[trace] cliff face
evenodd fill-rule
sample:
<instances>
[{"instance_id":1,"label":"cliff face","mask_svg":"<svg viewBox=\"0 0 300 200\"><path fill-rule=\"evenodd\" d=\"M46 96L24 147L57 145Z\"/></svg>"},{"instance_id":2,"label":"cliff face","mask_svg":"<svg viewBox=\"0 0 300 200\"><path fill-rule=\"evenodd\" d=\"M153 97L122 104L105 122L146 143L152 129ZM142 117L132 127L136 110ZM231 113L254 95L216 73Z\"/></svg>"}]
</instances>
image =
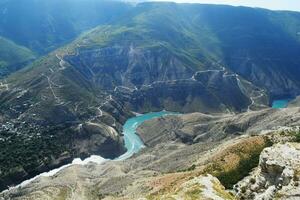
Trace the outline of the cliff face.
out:
<instances>
[{"instance_id":1,"label":"cliff face","mask_svg":"<svg viewBox=\"0 0 300 200\"><path fill-rule=\"evenodd\" d=\"M194 73L192 69L183 61L170 52L167 48L160 47L152 48L144 48L133 46L133 44L129 45L112 45L112 46L100 48L88 49L79 49L77 55L68 57L66 59L70 64L82 69L86 69L86 75L93 80L97 84L103 88L113 90L118 86L128 87L134 89L135 86L140 87L143 85L147 85L157 81L164 81L190 78Z\"/></svg>"},{"instance_id":2,"label":"cliff face","mask_svg":"<svg viewBox=\"0 0 300 200\"><path fill-rule=\"evenodd\" d=\"M168 49L162 47L148 48L136 47L132 45L126 46L115 46L92 49L78 48L76 55L66 56L66 61L82 74L86 79L90 80L92 84L109 91L113 91L113 95L132 111L141 112L157 111L165 109L174 111L187 112L199 111L204 112L223 112L231 111L238 112L265 107L268 103L267 94L262 90L233 73L229 73L226 69L206 70L197 71L195 68L190 67L183 57L177 56Z\"/></svg>"},{"instance_id":3,"label":"cliff face","mask_svg":"<svg viewBox=\"0 0 300 200\"><path fill-rule=\"evenodd\" d=\"M282 199L297 195L299 145L294 143L284 144L290 141L294 141L300 137L295 133L300 130L276 126L296 126L300 120L298 107L280 110L274 110L270 109L245 113L236 115L210 115L198 113L164 117L146 122L139 127L138 131L146 146L143 150L129 159L121 162L113 161L108 161L102 164L90 163L86 166L75 165L61 171L53 177L42 177L20 189L14 189L0 195L0 199L52 199L59 198L66 199L70 198L86 200L95 199L145 199L158 200L168 198L180 199L184 198L197 199L201 198L234 199L244 196L251 199L254 194L259 197L275 188L277 193L272 193L273 197L279 197L283 194ZM82 132L87 130L94 131L101 129L112 130L108 127L89 123L82 126ZM223 187L229 184L234 184L240 181L234 188L238 194L232 194ZM110 137L115 138L117 134L113 131L107 132ZM273 143L276 145L270 148L264 149ZM99 141L104 141L100 138L95 138ZM104 147L100 152L106 152ZM257 169L250 173L258 165Z\"/></svg>"},{"instance_id":4,"label":"cliff face","mask_svg":"<svg viewBox=\"0 0 300 200\"><path fill-rule=\"evenodd\" d=\"M214 72L207 71L200 73L204 76L198 76L195 78L174 80L172 81L158 81L151 84L142 86L139 90L133 90L119 89L115 92L117 96L129 106L129 108L138 112L147 112L155 110L161 110L163 109L182 112L196 112L194 111L209 113L227 112L229 111L238 112L245 111L248 109L256 109L260 107L266 107L268 100L266 95L262 92L256 91L255 87L241 83L233 76L227 77L221 72ZM257 97L251 95L257 95L260 97L255 100L256 103L252 102L251 98ZM244 86L248 91L244 92ZM260 94L254 94L256 93L262 93Z\"/></svg>"},{"instance_id":5,"label":"cliff face","mask_svg":"<svg viewBox=\"0 0 300 200\"><path fill-rule=\"evenodd\" d=\"M121 103L115 100L104 91L96 87L64 61L58 54L52 54L40 61L33 64L32 68L22 72L24 76L20 77L18 73L10 77L5 84L1 83L0 91L1 111L1 125L0 129L1 145L1 159L3 159L0 168L1 190L10 185L14 184L38 174L71 162L73 158L79 157L84 158L92 154L97 154L107 158L113 158L118 156L125 152L124 143L121 133L122 131L122 124L132 115Z\"/></svg>"},{"instance_id":6,"label":"cliff face","mask_svg":"<svg viewBox=\"0 0 300 200\"><path fill-rule=\"evenodd\" d=\"M278 144L272 147L264 149L260 156L260 160L259 165L257 169L251 173L251 175L240 182L235 186L235 189L239 198L254 199L263 199L267 200L276 199L297 199L300 194L300 190L299 181L300 177L299 170L300 164L299 160L300 156L300 145L297 143L287 143L285 144Z\"/></svg>"},{"instance_id":7,"label":"cliff face","mask_svg":"<svg viewBox=\"0 0 300 200\"><path fill-rule=\"evenodd\" d=\"M190 144L199 142L220 141L227 137L236 137L245 134L257 134L263 130L272 130L279 126L297 126L300 120L299 108L289 108L291 109L277 110L269 109L253 112L244 113L236 115L229 114L227 115L212 115L200 113L186 114L184 115L168 116L146 122L136 130L146 145L153 147L158 144L173 141L179 141Z\"/></svg>"},{"instance_id":8,"label":"cliff face","mask_svg":"<svg viewBox=\"0 0 300 200\"><path fill-rule=\"evenodd\" d=\"M299 70L297 58L300 51L298 29L300 16L294 13L274 12L256 9L221 6L176 4L172 3L145 3L134 6L124 4L114 7L116 2L106 1L99 1L101 5L88 4L86 12L80 13L86 16L73 23L81 27L74 32L65 31L73 24L72 20L59 24L49 22L47 12L41 13L42 19L38 23L29 16L30 20L36 22L37 29L32 29L17 39L24 46L31 46L38 51L42 48L46 52L73 38L82 31L98 25L99 26L83 34L69 44L41 58L22 70L0 81L0 124L1 150L0 176L9 179L8 183L14 183L14 176L25 177L62 164L77 156L85 157L95 153L111 158L124 152L122 136L122 124L132 115L131 111L146 112L165 109L182 112L203 112L207 114L188 115L174 119L181 127L172 128L172 123L166 119L166 125L158 124L163 128L171 128L171 132L166 131L156 139L150 134L144 141L150 146L160 144L170 138L184 146L197 143L201 153L199 142L212 141L205 148L226 138L282 124L293 125L298 121L298 110L287 110L287 113L271 111L251 112L267 107L269 96L281 94L293 94L299 92ZM51 27L58 35L51 42L47 40L53 36L44 33L44 24L47 30ZM16 28L32 26L15 25L12 20L13 27L2 28L6 34L12 33ZM5 1L5 3L13 3L22 10L28 7L26 3L19 4L15 1ZM166 171L184 164L184 160L172 166L165 164ZM48 14L55 19L62 17L60 12ZM80 10L82 3L67 1ZM33 38L32 30L40 34ZM241 115L233 115L244 111L250 111ZM231 114L222 119L222 113ZM219 113L219 116L210 116L211 113ZM190 121L195 127L187 126ZM271 123L265 116L271 116ZM0 24L4 27L11 24ZM18 13L18 17L26 17ZM282 22L282 16L287 17ZM291 20L296 22L290 25ZM176 154L172 159L176 160Z\"/></svg>"}]
</instances>

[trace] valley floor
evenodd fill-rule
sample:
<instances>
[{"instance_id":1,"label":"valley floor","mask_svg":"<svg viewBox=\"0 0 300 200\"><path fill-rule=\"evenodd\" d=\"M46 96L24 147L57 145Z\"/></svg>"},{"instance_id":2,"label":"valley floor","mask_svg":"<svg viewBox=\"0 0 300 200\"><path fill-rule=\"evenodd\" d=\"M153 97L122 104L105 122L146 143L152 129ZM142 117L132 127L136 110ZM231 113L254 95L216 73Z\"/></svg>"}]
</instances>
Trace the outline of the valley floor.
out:
<instances>
[{"instance_id":1,"label":"valley floor","mask_svg":"<svg viewBox=\"0 0 300 200\"><path fill-rule=\"evenodd\" d=\"M193 4L180 4L169 2L145 2L134 4L117 0L43 0L0 0L0 192L27 179L31 181L0 193L0 200L128 200L259 199L299 199L299 153L300 97L292 100L275 98L295 97L300 94L300 33L300 13L221 5ZM162 110L183 113L174 116ZM149 114L135 116L138 112Z\"/></svg>"}]
</instances>

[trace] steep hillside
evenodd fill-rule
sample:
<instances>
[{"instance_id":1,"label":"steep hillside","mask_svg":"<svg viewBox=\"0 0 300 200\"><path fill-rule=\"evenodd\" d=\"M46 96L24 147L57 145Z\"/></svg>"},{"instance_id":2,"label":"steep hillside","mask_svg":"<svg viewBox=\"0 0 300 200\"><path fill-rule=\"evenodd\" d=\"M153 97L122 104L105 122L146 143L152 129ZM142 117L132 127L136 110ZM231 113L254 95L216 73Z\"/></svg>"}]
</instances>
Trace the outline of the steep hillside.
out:
<instances>
[{"instance_id":1,"label":"steep hillside","mask_svg":"<svg viewBox=\"0 0 300 200\"><path fill-rule=\"evenodd\" d=\"M26 10L29 20L25 30L28 35L13 34L16 27L25 28L20 23L13 27L6 27L4 22L3 36L11 34L18 43L36 50L46 52L73 38L82 31L98 25L63 47L44 56L22 70L0 81L0 141L3 147L0 151L1 188L21 181L38 173L66 163L75 157L86 157L94 153L109 158L116 157L124 152L124 144L121 132L123 123L135 112L147 112L165 109L182 112L203 112L209 114L231 114L227 120L220 121L228 124L235 113L258 110L266 107L274 96L293 95L300 92L299 65L297 56L300 52L298 26L300 19L298 13L278 12L256 9L222 6L164 3L143 3L136 6L105 1L91 1L96 4L88 4L84 1L78 0L71 6L71 1L66 0L64 6L69 6L66 18L60 9L48 10L43 9L47 2L32 1L38 11L36 15ZM179 135L185 141L200 141L205 138L221 140L228 135L220 130L220 135L208 132L202 136L196 129L190 135ZM247 130L251 119L246 119L241 123L234 124L228 128L233 135ZM15 2L14 6L21 6L23 11L26 3L22 2L18 4L14 1L2 1L2 6L10 2ZM46 27L54 37L44 34L45 19ZM70 17L77 16L79 11L83 16L78 21ZM38 37L32 38L31 28L36 31ZM263 126L269 127L274 125L265 120ZM48 20L48 15L60 24L55 24ZM280 123L293 123L281 118ZM50 6L57 5L57 1L51 1ZM109 17L104 13L113 13ZM89 9L95 8L94 13Z\"/></svg>"},{"instance_id":2,"label":"steep hillside","mask_svg":"<svg viewBox=\"0 0 300 200\"><path fill-rule=\"evenodd\" d=\"M132 116L130 111L132 107L126 104L126 96L115 92L104 84L98 83L96 72L91 69L82 67L78 64L73 64L71 60L67 62L70 57L80 58L80 53L76 51L77 42L53 53L35 62L29 67L14 74L1 84L0 100L1 104L1 120L2 126L0 131L3 144L1 150L3 156L1 164L2 176L2 188L32 176L40 172L66 163L75 157L86 157L92 154L98 154L104 157L113 158L124 152L123 141L121 137L121 126L128 117ZM235 99L221 100L213 104L215 108L207 103L217 99L213 97L206 100L205 94L221 94L208 87L202 92L194 94L194 105L201 101L206 103L208 107L202 105L190 107L189 110L194 110L198 108L205 109L216 112L235 110L231 105L235 105L239 109L246 109L251 102L249 95L253 95L251 91L255 92L255 87L249 86L249 93L241 91L235 76L225 77L223 72L217 72L218 79L223 80L227 83L225 90L232 90L241 95L240 100L244 103L239 106ZM175 90L169 92L170 98L175 97L172 101L187 104L192 90L188 91L181 97L176 97L177 88L185 90L193 84L195 89L202 84L198 80L200 76L195 76L191 83L174 85ZM158 109L163 108L164 104L158 104L157 108L150 105L147 109ZM174 106L169 109L184 111L180 106ZM104 71L107 78L112 78L109 73ZM207 77L213 77L216 75L212 74ZM144 100L138 101L143 105ZM37 148L40 153L36 155ZM213 78L212 83L217 82ZM137 92L143 92L142 88ZM18 152L14 152L17 147Z\"/></svg>"},{"instance_id":3,"label":"steep hillside","mask_svg":"<svg viewBox=\"0 0 300 200\"><path fill-rule=\"evenodd\" d=\"M62 60L61 61L59 55L52 54L32 64L27 70L23 70L13 75L5 82L1 83L0 92L1 110L0 119L2 125L0 129L1 157L1 174L0 178L1 182L1 189L39 173L56 167L69 162L75 157L79 157L84 158L92 154L97 154L107 158L113 158L118 156L125 151L123 141L121 137L121 125L131 114L121 104L110 97L106 92L101 90L93 85L81 74Z\"/></svg>"},{"instance_id":4,"label":"steep hillside","mask_svg":"<svg viewBox=\"0 0 300 200\"><path fill-rule=\"evenodd\" d=\"M0 47L1 45L0 52L0 77L10 74L12 72L16 71L21 68L28 64L30 62L35 59L35 57L34 53L30 50L24 47L18 45L9 40L6 39L2 37L0 37Z\"/></svg>"},{"instance_id":5,"label":"steep hillside","mask_svg":"<svg viewBox=\"0 0 300 200\"><path fill-rule=\"evenodd\" d=\"M299 107L300 105L300 96L298 96L288 104L288 107Z\"/></svg>"},{"instance_id":6,"label":"steep hillside","mask_svg":"<svg viewBox=\"0 0 300 200\"><path fill-rule=\"evenodd\" d=\"M0 3L0 34L38 53L46 53L54 49L63 44L72 40L82 32L101 24L104 24L121 15L127 11L128 5L120 2L96 0L62 0L47 0L43 1L31 0L24 1L12 0L2 0Z\"/></svg>"},{"instance_id":7,"label":"steep hillside","mask_svg":"<svg viewBox=\"0 0 300 200\"><path fill-rule=\"evenodd\" d=\"M217 6L193 4L153 3L143 3L137 5L130 13L107 26L100 27L92 31L85 39L89 52L82 52L86 58L94 54L108 54L109 56L99 58L101 62L116 65L135 65L130 68L135 69L140 65L152 67L161 63L167 63L184 66L186 70L178 72L179 68L170 72L166 70L156 74L149 74L151 77L160 75L159 80L177 79L173 73L181 74L185 78L192 75L196 70L215 69L222 70L224 66L228 71L236 73L258 86L267 90L272 97L293 96L299 94L299 64L298 55L300 51L300 13L288 12L277 12L260 9L255 9L240 7ZM135 85L144 83L144 72L139 69L131 79ZM135 62L129 63L128 53ZM113 60L113 56L119 56L118 60ZM87 64L94 66L91 59ZM155 57L161 54L161 59ZM116 55L116 51L123 55ZM150 79L145 83L153 81Z\"/></svg>"},{"instance_id":8,"label":"steep hillside","mask_svg":"<svg viewBox=\"0 0 300 200\"><path fill-rule=\"evenodd\" d=\"M216 34L220 41L223 54L223 60L229 68L259 86L267 89L273 96L289 95L293 96L299 94L299 60L296 55L299 54L300 28L300 14L291 12L273 12L265 10L244 8L237 9L228 7L221 11L216 8L207 7L202 16L203 22L206 22L212 32ZM214 17L210 16L214 14Z\"/></svg>"},{"instance_id":9,"label":"steep hillside","mask_svg":"<svg viewBox=\"0 0 300 200\"><path fill-rule=\"evenodd\" d=\"M99 30L105 30L107 35L101 36L101 31L96 31L98 44L103 42L111 48L114 44L119 45L123 50L129 49L130 45L143 47L154 53L164 52L164 57L171 54L183 58L183 64L190 69L199 70L206 68L218 68L213 64L218 63L260 87L267 89L273 97L284 96L293 96L299 94L299 62L298 57L300 50L300 14L295 12L279 12L241 7L219 6L192 4L154 3L141 3L137 5L128 4L116 1L84 0L72 1L68 0L58 1L37 1L33 0L22 2L15 0L1 1L0 8L1 12L0 29L0 34L5 37L36 52L44 54L72 40L81 33L99 25L110 25Z\"/></svg>"},{"instance_id":10,"label":"steep hillside","mask_svg":"<svg viewBox=\"0 0 300 200\"><path fill-rule=\"evenodd\" d=\"M131 158L121 162L109 161L99 165L92 163L85 166L75 165L65 169L53 177L42 177L24 187L1 194L3 199L60 199L76 198L85 200L96 199L140 199L155 200L172 198L177 199L195 199L204 198L213 193L223 199L235 199L224 188L221 184L232 186L250 173L252 169L258 165L260 155L264 148L276 143L284 143L288 141L299 141L299 132L296 136L293 128L280 128L276 126L295 126L300 122L299 107L282 110L266 109L262 111L249 112L236 115L208 115L201 113L173 116L168 116L152 120L142 124L138 131L148 147ZM276 163L276 168L272 168L272 163L267 164L268 180L273 186L272 178L279 179L281 172L283 161ZM213 187L207 189L207 181L202 182L203 178L207 177L207 173L214 174L220 181L212 177ZM296 192L285 190L286 197L290 194L298 195ZM273 156L263 156L271 160L278 158L278 154ZM296 154L290 154L284 158L289 160ZM265 150L263 154L270 154L273 152ZM255 184L247 182L247 188ZM265 123L271 121L270 126ZM261 193L266 190L262 187ZM264 180L257 180L258 183Z\"/></svg>"},{"instance_id":11,"label":"steep hillside","mask_svg":"<svg viewBox=\"0 0 300 200\"><path fill-rule=\"evenodd\" d=\"M14 0L0 0L0 31L1 41L0 45L1 49L0 54L0 66L5 68L0 70L0 78L11 73L16 71L21 68L33 58L28 59L28 54L33 52L36 57L46 54L70 42L83 32L102 24L106 24L115 19L121 16L131 8L128 4L115 1L89 0L62 0L47 0L43 1L31 0L24 1ZM4 41L3 37L12 42ZM18 48L16 44L23 46ZM14 62L11 58L15 58Z\"/></svg>"}]
</instances>

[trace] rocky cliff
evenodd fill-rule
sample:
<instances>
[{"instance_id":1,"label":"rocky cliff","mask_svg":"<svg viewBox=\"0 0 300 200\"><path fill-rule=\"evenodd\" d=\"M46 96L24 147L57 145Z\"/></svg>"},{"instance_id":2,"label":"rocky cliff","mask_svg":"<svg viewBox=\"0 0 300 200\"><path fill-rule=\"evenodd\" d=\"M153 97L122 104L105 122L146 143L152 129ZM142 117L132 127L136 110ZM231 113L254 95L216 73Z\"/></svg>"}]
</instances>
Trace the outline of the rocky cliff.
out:
<instances>
[{"instance_id":1,"label":"rocky cliff","mask_svg":"<svg viewBox=\"0 0 300 200\"><path fill-rule=\"evenodd\" d=\"M263 189L257 189L262 193L274 183L281 182L282 171L276 169L283 169L272 164L277 163L281 166L285 163L292 163L287 170L296 166L289 160L298 155L298 144L276 145L271 148L263 149L279 142L298 141L297 129L280 128L276 126L294 126L299 123L299 111L297 107L281 110L268 110L252 112L236 115L213 116L199 113L177 116L168 116L163 118L155 119L145 123L139 128L139 132L147 147L131 158L123 162L109 161L99 164L90 163L84 166L74 165L61 171L53 177L42 177L27 185L18 189L13 189L8 192L1 194L3 199L57 199L61 198L66 199L160 199L170 198L179 199L184 197L194 199L213 197L217 199L233 199L238 198L240 194L249 194L247 193L235 193L225 190L224 186L231 186L241 180L245 187L235 186L238 191L251 190L254 181L251 177L255 174L258 179L256 183L260 182L262 176L269 178ZM263 167L263 173L250 172L258 165ZM238 129L233 127L244 127L242 133L237 134ZM203 124L208 124L210 132L203 128ZM207 133L206 137L202 137L198 140L192 140L198 136L202 136ZM292 181L287 184L294 188L295 183ZM290 190L285 190L285 195L292 194ZM270 127L266 125L264 120L270 121ZM288 155L281 157L284 150ZM212 132L216 132L216 136Z\"/></svg>"},{"instance_id":2,"label":"rocky cliff","mask_svg":"<svg viewBox=\"0 0 300 200\"><path fill-rule=\"evenodd\" d=\"M260 131L265 130L270 130L275 129L279 126L297 126L300 119L299 108L290 108L281 110L269 109L253 112L249 112L236 115L232 114L212 115L200 113L195 113L182 115L168 116L156 119L146 122L141 126L139 127L137 131L145 144L152 147L158 144L173 141L180 141L184 143L191 144L199 142L219 141L227 137L234 137L245 134L259 134Z\"/></svg>"},{"instance_id":3,"label":"rocky cliff","mask_svg":"<svg viewBox=\"0 0 300 200\"><path fill-rule=\"evenodd\" d=\"M1 83L0 93L1 109L1 126L0 130L1 146L1 158L2 160L0 168L1 189L33 176L37 174L70 162L74 158L79 157L84 158L95 153L107 158L113 158L118 156L125 151L122 136L122 125L128 117L132 115L121 103L115 100L108 94L88 82L83 75L77 72L56 53L49 56L33 64L31 68L14 75L9 78L5 84ZM22 78L18 75L22 74Z\"/></svg>"},{"instance_id":4,"label":"rocky cliff","mask_svg":"<svg viewBox=\"0 0 300 200\"><path fill-rule=\"evenodd\" d=\"M297 58L300 51L299 40L299 14L291 12L275 12L258 9L204 5L165 3L142 3L135 6L108 1L100 1L99 5L87 4L77 21L69 17L60 24L54 23L64 12L48 12L38 9L38 1L32 1L41 17L33 17L26 12L27 4L20 4L16 1L5 1L0 4L5 5L12 2L21 12L16 15L20 23L6 24L6 20L1 21L0 29L8 35L21 27L28 27L29 31L15 38L22 45L47 52L68 41L71 43L42 57L22 70L0 81L0 161L0 178L5 178L3 187L21 181L16 176L24 179L47 169L64 164L74 157L85 157L93 153L112 158L124 152L122 130L122 124L135 112L146 112L166 109L183 113L204 112L172 118L165 118L165 124L156 121L152 123L162 128L156 132L146 136L144 129L140 134L147 145L154 148L152 154L145 154L145 159L161 157L157 163L161 163L161 168L153 163L149 165L152 170L167 172L190 167L197 154L207 150L225 140L247 133L252 133L282 125L296 125L298 118L299 108L278 111L270 110L258 110L267 108L270 99L277 95L294 95L299 92L299 63ZM69 15L74 17L84 1L72 2ZM14 22L14 18L9 18L11 10L1 6L3 16L8 21ZM79 32L100 25L86 32L74 40ZM159 148L163 148L163 142L171 142L165 148L162 155ZM54 1L59 5L70 5L62 1ZM22 23L20 16L27 20L32 23ZM25 9L26 15L19 14ZM33 29L37 34L31 34ZM55 37L50 33L56 32ZM174 128L173 122L178 123ZM245 111L249 112L237 115Z\"/></svg>"},{"instance_id":5,"label":"rocky cliff","mask_svg":"<svg viewBox=\"0 0 300 200\"><path fill-rule=\"evenodd\" d=\"M300 194L299 178L300 178L299 172L300 166L299 160L300 156L300 145L297 143L288 143L284 144L278 144L268 148L264 149L260 156L259 166L252 172L250 176L239 182L235 187L237 194L238 198L243 199L263 199L267 200L276 199L297 199Z\"/></svg>"}]
</instances>

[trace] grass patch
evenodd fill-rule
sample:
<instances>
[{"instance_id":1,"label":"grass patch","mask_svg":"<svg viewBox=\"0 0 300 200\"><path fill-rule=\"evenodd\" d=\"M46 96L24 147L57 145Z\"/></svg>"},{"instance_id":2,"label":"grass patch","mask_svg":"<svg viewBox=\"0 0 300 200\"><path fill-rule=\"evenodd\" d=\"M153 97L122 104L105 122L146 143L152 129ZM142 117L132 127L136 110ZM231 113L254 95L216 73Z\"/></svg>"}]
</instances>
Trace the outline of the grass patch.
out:
<instances>
[{"instance_id":1,"label":"grass patch","mask_svg":"<svg viewBox=\"0 0 300 200\"><path fill-rule=\"evenodd\" d=\"M254 149L249 152L241 152L237 151L236 153L240 158L238 165L234 168L229 170L224 170L217 173L215 175L226 189L232 189L234 184L241 180L245 177L249 175L249 174L253 169L254 168L258 166L259 162L259 158L261 153L264 148L272 146L273 144L268 138L264 138L264 144L260 146L254 146L255 149Z\"/></svg>"},{"instance_id":2,"label":"grass patch","mask_svg":"<svg viewBox=\"0 0 300 200\"><path fill-rule=\"evenodd\" d=\"M300 131L295 131L291 133L293 134L295 138L295 142L299 143L300 141Z\"/></svg>"},{"instance_id":3,"label":"grass patch","mask_svg":"<svg viewBox=\"0 0 300 200\"><path fill-rule=\"evenodd\" d=\"M213 182L213 188L217 195L224 199L233 200L235 199L231 194L224 190L226 189L221 185L218 183L214 181Z\"/></svg>"},{"instance_id":4,"label":"grass patch","mask_svg":"<svg viewBox=\"0 0 300 200\"><path fill-rule=\"evenodd\" d=\"M232 188L234 184L241 180L249 174L253 168L254 168L258 165L259 161L260 151L257 151L250 155L249 158L245 158L240 160L239 165L235 169L227 171L228 172L222 172L220 173L216 176L220 181L227 189Z\"/></svg>"},{"instance_id":5,"label":"grass patch","mask_svg":"<svg viewBox=\"0 0 300 200\"><path fill-rule=\"evenodd\" d=\"M186 169L176 171L179 172L185 172L192 171L196 169L196 165L194 164L192 165Z\"/></svg>"},{"instance_id":6,"label":"grass patch","mask_svg":"<svg viewBox=\"0 0 300 200\"><path fill-rule=\"evenodd\" d=\"M194 200L199 199L200 196L202 192L201 186L198 185L196 186L190 190L186 192L185 197L185 199Z\"/></svg>"},{"instance_id":7,"label":"grass patch","mask_svg":"<svg viewBox=\"0 0 300 200\"><path fill-rule=\"evenodd\" d=\"M217 177L223 186L227 189L231 189L237 182L241 180L245 177L249 175L253 168L257 167L259 163L259 157L263 149L267 147L274 145L268 138L262 137L254 137L245 140L226 149L224 149L224 152L219 155L215 159L215 160L208 164L204 170L204 173L212 174L213 176Z\"/></svg>"}]
</instances>

